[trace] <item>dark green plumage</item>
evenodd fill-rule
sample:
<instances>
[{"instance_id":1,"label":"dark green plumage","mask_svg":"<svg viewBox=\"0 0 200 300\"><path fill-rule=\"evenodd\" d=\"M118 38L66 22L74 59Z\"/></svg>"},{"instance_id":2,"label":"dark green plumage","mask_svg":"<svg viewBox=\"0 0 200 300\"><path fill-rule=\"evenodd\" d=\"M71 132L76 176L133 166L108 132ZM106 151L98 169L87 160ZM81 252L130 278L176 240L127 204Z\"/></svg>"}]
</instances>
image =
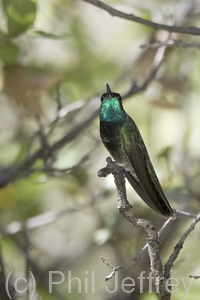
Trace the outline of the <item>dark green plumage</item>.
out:
<instances>
[{"instance_id":1,"label":"dark green plumage","mask_svg":"<svg viewBox=\"0 0 200 300\"><path fill-rule=\"evenodd\" d=\"M103 94L101 98L100 119L100 133L102 141L104 145L118 164L124 167L124 175L141 198L155 211L166 216L173 216L173 211L169 204L167 199L162 189L149 157L145 144L135 123L128 114L124 111L120 94L111 92L109 85L107 85L107 93Z\"/></svg>"}]
</instances>

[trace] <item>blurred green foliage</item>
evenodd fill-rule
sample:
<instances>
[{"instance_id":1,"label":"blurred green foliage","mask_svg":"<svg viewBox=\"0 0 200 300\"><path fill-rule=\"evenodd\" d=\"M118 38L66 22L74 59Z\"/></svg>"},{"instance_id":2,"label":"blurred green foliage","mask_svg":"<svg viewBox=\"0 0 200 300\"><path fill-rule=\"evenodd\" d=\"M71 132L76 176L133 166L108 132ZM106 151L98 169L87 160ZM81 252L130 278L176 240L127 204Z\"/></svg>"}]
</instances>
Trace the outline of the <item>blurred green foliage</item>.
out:
<instances>
[{"instance_id":1,"label":"blurred green foliage","mask_svg":"<svg viewBox=\"0 0 200 300\"><path fill-rule=\"evenodd\" d=\"M109 83L113 90L123 95L130 87L133 81L141 84L149 75L157 49L142 50L139 45L153 41L165 40L168 36L165 32L158 32L143 26L117 18L112 18L109 14L82 1L44 0L33 1L23 0L2 0L0 10L0 169L20 164L43 145L39 133L41 123L45 135L49 131L57 115L57 86L60 82L60 98L63 116L59 118L47 141L51 145L89 116L100 104L100 96L105 90L105 84ZM131 260L145 244L146 234L137 228L133 228L119 214L116 208L116 193L112 175L104 179L96 177L98 170L105 166L105 159L108 155L100 141L98 120L94 119L91 123L77 138L55 153L53 167L60 169L69 169L62 173L58 171L53 173L46 169L41 159L33 166L40 171L30 173L0 189L0 219L2 255L7 275L12 270L14 279L18 276L25 276L28 250L30 267L36 278L38 295L44 299L100 299L156 299L155 294L148 294L148 281L144 281L144 294L140 294L138 278L141 271L150 272L148 255L128 269L119 272L119 281L128 276L134 278L137 284L135 291L131 294L125 293L119 289L113 295L105 291L106 284L111 290L114 285L114 279L105 283L104 278L111 271L98 257L104 256L114 265L119 265ZM199 184L200 164L200 147L199 54L197 49L168 48L158 75L145 92L130 98L124 102L125 108L136 122L143 136L161 183L173 207L196 213L200 210L200 191ZM172 18L177 19L179 14L184 17L177 21L177 25L199 26L200 4L191 2L186 8L184 1L146 1L140 3L123 1L104 1L120 10L135 14L155 22L165 23ZM197 225L196 230L191 234L174 266L172 276L177 278L184 277L188 287L189 275L199 275L199 230ZM167 260L178 240L192 221L180 217L168 227L161 238L161 253L163 264ZM158 230L165 221L148 208L128 185L128 197L136 214L152 221ZM48 293L49 270L63 272L66 277L65 283L53 286L53 295ZM44 221L50 217L50 222L35 228L18 232L19 226L36 222L33 218L41 215ZM72 290L70 294L67 283L69 270L73 277L81 277L82 293L78 293L76 280L72 285ZM84 292L85 277L91 284L91 271L95 271L95 294L91 292L91 285L88 294ZM194 281L189 292L188 299L196 299L199 292L199 281ZM172 34L171 38L198 42L198 37L194 37ZM179 299L185 295L183 284L177 293L172 294L172 300ZM54 219L50 213L64 212ZM82 158L88 154L88 158L79 164ZM55 279L60 280L59 274ZM21 300L25 296L20 294Z\"/></svg>"}]
</instances>

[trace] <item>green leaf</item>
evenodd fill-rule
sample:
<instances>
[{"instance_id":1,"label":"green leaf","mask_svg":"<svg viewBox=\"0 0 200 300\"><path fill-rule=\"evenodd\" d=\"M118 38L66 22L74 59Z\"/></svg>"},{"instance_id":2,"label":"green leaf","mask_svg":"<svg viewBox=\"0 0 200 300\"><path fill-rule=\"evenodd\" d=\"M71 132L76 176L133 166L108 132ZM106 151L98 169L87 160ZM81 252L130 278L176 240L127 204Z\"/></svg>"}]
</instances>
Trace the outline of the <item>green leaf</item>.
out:
<instances>
[{"instance_id":1,"label":"green leaf","mask_svg":"<svg viewBox=\"0 0 200 300\"><path fill-rule=\"evenodd\" d=\"M7 4L6 12L8 19L8 27L9 35L13 37L14 37L22 33L28 29L34 23L36 16L37 8L35 3L31 1L23 0L13 0L8 6Z\"/></svg>"},{"instance_id":2,"label":"green leaf","mask_svg":"<svg viewBox=\"0 0 200 300\"><path fill-rule=\"evenodd\" d=\"M0 45L0 60L4 62L4 63L8 65L9 64L13 64L17 59L19 51L19 47L15 45L11 44L2 44L4 45Z\"/></svg>"}]
</instances>

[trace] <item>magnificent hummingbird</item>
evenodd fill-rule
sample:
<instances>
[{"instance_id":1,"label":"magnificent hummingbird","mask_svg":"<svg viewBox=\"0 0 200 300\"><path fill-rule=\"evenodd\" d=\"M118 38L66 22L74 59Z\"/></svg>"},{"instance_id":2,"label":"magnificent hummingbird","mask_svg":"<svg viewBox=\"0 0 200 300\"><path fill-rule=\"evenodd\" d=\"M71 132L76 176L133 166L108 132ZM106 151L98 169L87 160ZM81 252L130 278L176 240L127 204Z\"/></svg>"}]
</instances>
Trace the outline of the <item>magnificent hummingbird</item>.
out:
<instances>
[{"instance_id":1,"label":"magnificent hummingbird","mask_svg":"<svg viewBox=\"0 0 200 300\"><path fill-rule=\"evenodd\" d=\"M173 216L173 211L162 189L152 164L146 147L137 126L130 116L125 111L122 105L122 99L120 94L112 92L108 84L106 84L107 93L104 93L101 98L100 117L100 134L103 144L114 159L122 168L124 175L134 189L143 200L148 205L155 211L160 214L166 216Z\"/></svg>"}]
</instances>

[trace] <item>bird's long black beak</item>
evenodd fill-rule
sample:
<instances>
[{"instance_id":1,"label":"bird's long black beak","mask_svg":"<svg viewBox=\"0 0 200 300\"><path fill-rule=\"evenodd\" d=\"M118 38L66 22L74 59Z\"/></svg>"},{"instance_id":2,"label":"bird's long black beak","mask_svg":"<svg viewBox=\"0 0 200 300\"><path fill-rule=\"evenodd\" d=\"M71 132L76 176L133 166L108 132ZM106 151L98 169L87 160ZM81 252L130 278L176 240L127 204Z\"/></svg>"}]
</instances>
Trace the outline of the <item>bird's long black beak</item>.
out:
<instances>
[{"instance_id":1,"label":"bird's long black beak","mask_svg":"<svg viewBox=\"0 0 200 300\"><path fill-rule=\"evenodd\" d=\"M108 96L112 96L112 93L110 88L108 84L106 84L106 87Z\"/></svg>"}]
</instances>

